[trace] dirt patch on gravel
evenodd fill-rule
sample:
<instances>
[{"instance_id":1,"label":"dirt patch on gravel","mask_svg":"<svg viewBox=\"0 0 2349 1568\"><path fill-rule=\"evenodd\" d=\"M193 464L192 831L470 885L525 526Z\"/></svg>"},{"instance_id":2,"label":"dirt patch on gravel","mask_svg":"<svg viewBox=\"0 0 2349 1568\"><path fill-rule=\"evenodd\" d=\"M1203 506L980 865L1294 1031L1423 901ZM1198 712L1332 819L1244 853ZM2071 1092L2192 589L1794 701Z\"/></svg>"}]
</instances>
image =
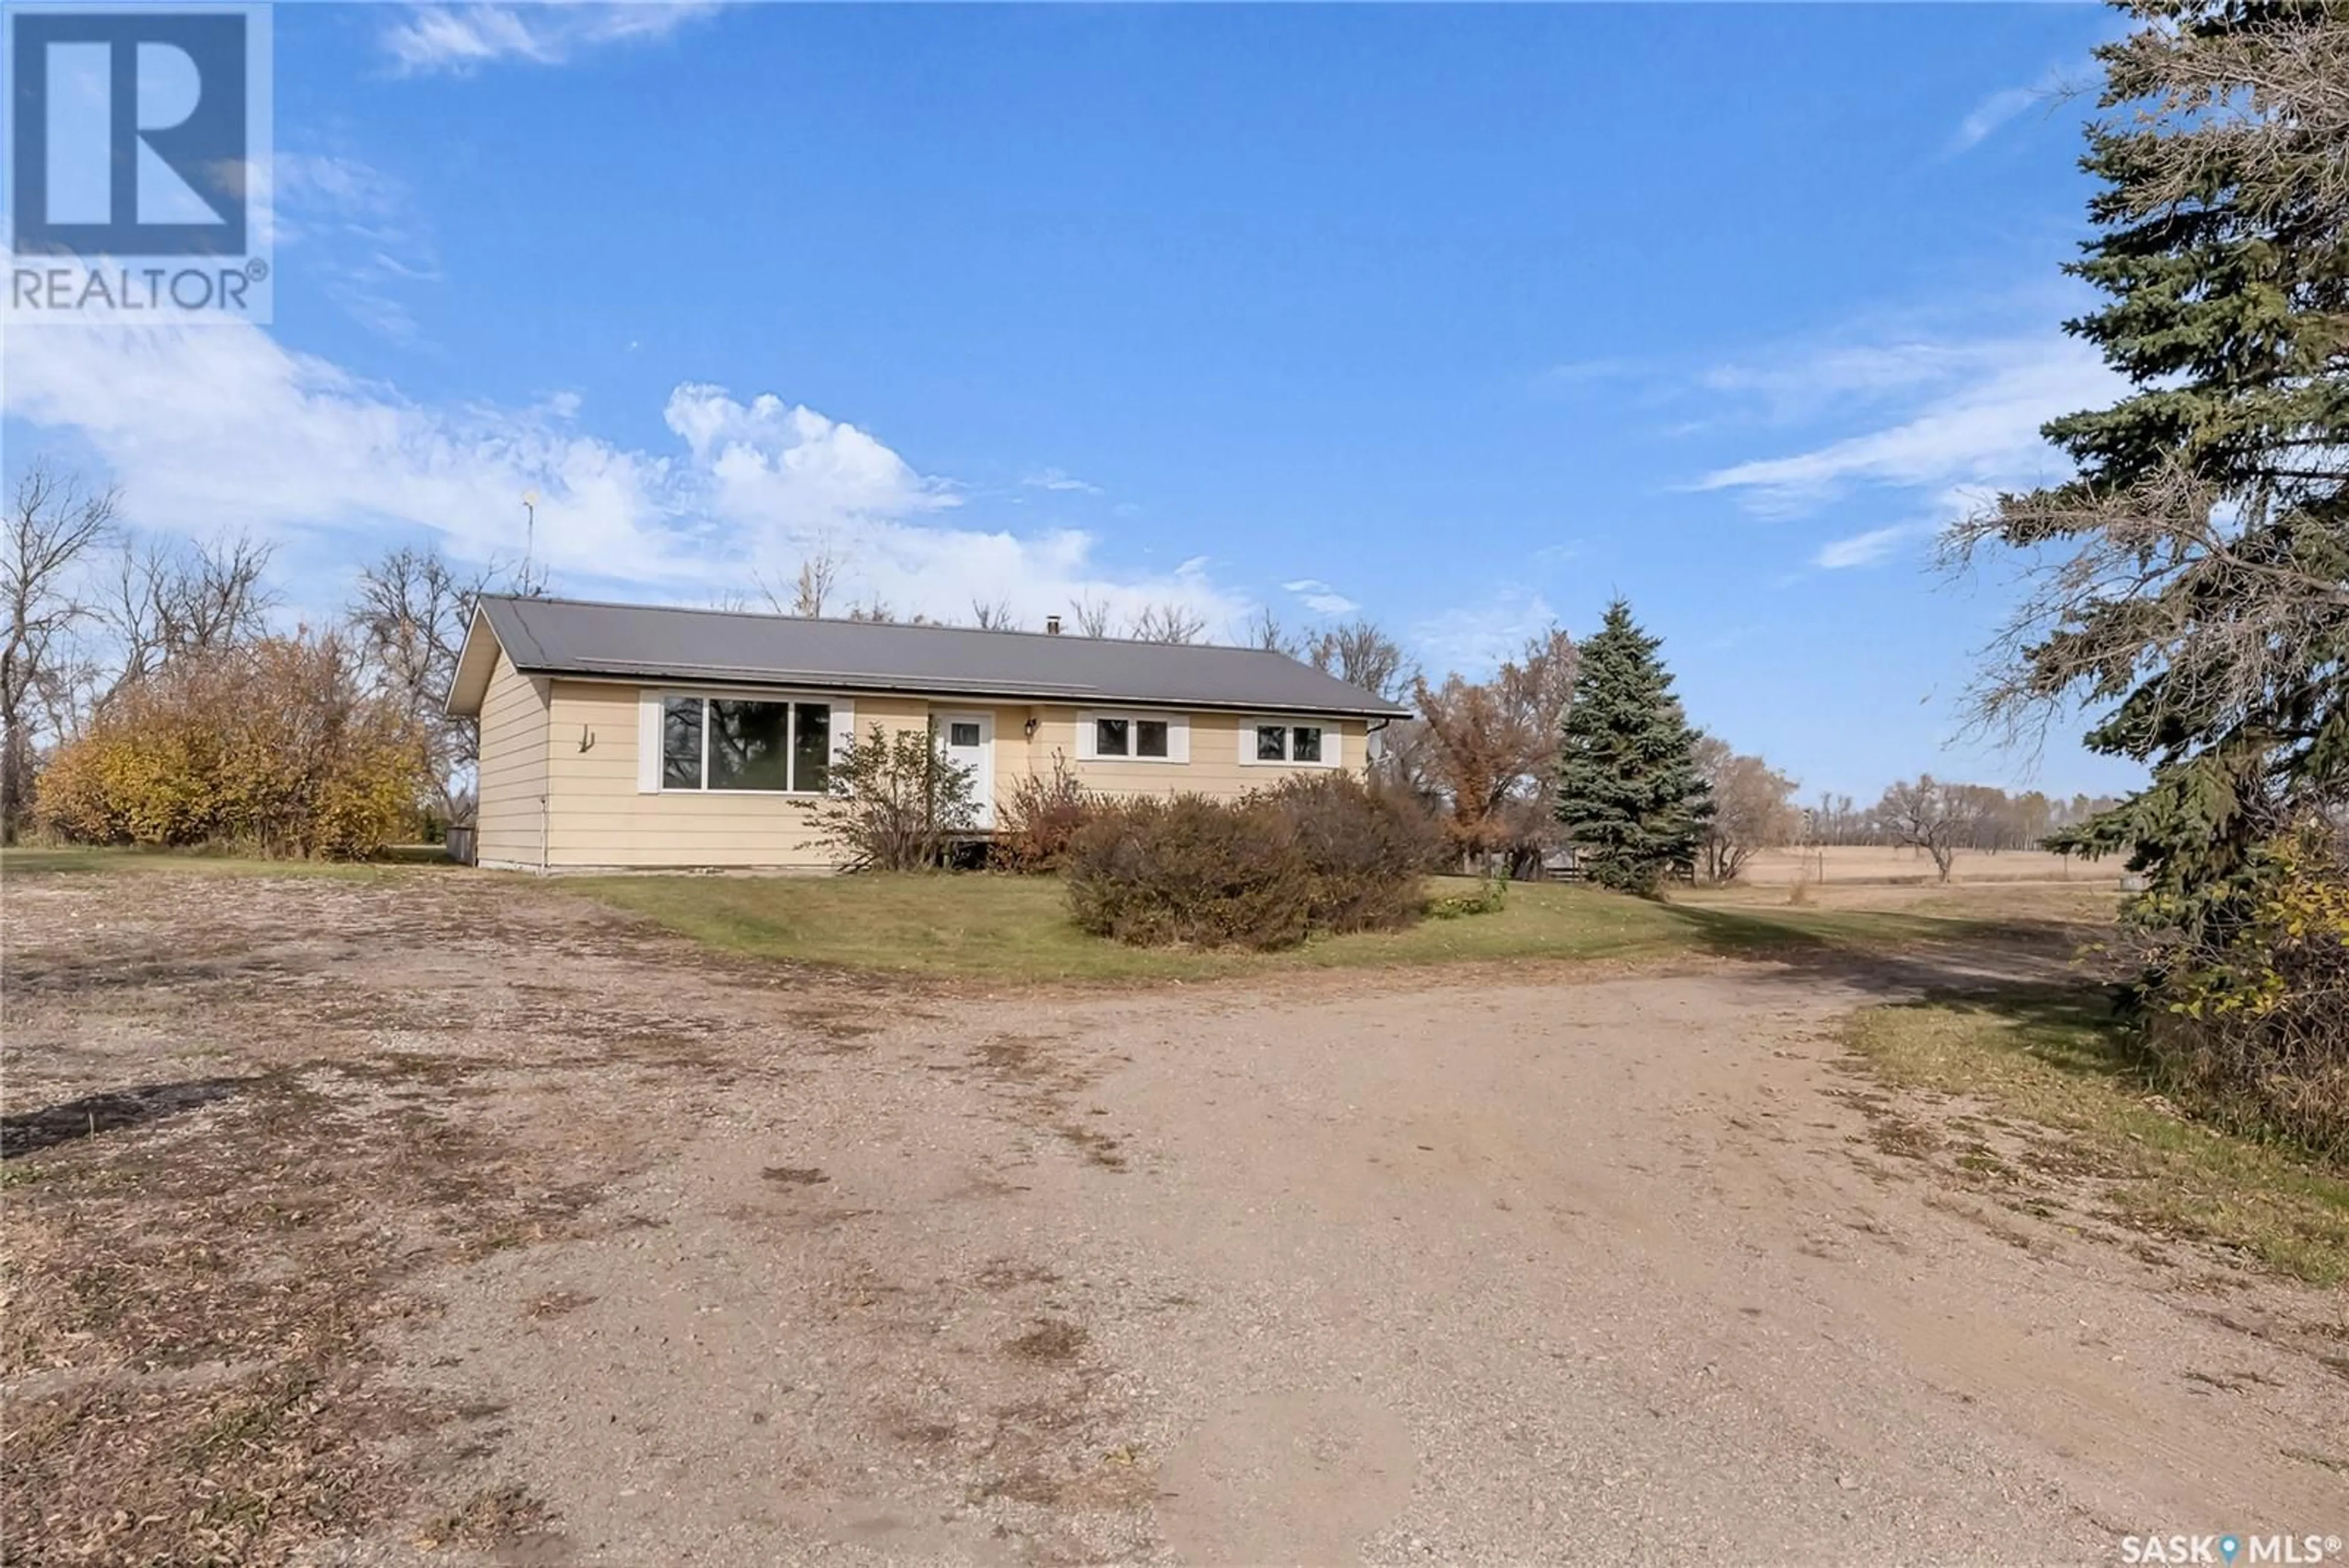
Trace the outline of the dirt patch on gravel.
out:
<instances>
[{"instance_id":1,"label":"dirt patch on gravel","mask_svg":"<svg viewBox=\"0 0 2349 1568\"><path fill-rule=\"evenodd\" d=\"M607 1184L651 1159L690 1119L644 1082L715 1064L728 1032L706 1013L678 1019L618 983L646 940L636 930L558 901L516 897L482 880L419 877L382 888L309 882L52 877L7 888L7 1098L0 1149L6 1199L7 1542L24 1560L268 1562L308 1542L392 1527L419 1542L489 1547L537 1532L545 1511L513 1486L452 1487L438 1470L452 1454L490 1453L477 1401L398 1387L387 1377L382 1334L440 1310L416 1282L432 1270L606 1227L587 1212ZM529 981L481 974L492 957Z\"/></svg>"}]
</instances>

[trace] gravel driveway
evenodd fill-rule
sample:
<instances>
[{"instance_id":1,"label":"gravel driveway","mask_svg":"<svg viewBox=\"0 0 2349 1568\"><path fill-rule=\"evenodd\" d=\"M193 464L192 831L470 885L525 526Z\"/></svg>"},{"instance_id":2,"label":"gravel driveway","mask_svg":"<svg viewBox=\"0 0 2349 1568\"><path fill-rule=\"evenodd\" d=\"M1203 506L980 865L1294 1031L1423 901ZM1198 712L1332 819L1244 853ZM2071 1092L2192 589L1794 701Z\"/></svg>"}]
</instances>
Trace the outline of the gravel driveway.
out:
<instances>
[{"instance_id":1,"label":"gravel driveway","mask_svg":"<svg viewBox=\"0 0 2349 1568\"><path fill-rule=\"evenodd\" d=\"M1344 976L1087 997L884 987L713 959L554 892L463 875L360 883L141 876L27 877L7 889L10 1244L11 1535L31 1554L121 1556L210 1541L241 1560L589 1563L2117 1563L2124 1533L2349 1531L2349 1307L2181 1244L2156 1249L2078 1209L1994 1210L1878 1146L1869 1086L1832 1040L1833 1020L1909 978L1730 968L1587 981Z\"/></svg>"}]
</instances>

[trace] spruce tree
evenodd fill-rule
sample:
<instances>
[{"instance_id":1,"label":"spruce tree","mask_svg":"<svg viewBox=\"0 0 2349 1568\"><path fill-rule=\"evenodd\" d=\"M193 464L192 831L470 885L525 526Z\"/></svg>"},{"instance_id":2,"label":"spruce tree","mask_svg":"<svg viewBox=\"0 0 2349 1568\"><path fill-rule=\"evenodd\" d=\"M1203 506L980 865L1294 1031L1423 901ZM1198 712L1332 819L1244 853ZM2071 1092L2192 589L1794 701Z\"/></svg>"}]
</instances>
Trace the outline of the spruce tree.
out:
<instances>
[{"instance_id":1,"label":"spruce tree","mask_svg":"<svg viewBox=\"0 0 2349 1568\"><path fill-rule=\"evenodd\" d=\"M2297 819L2349 799L2349 22L2341 5L2207 0L2130 0L2142 29L2102 49L2108 115L2092 132L2084 168L2103 181L2088 214L2098 231L2069 270L2106 296L2066 330L2094 344L2131 385L2113 406L2055 419L2044 431L2077 466L2070 483L2001 500L1957 532L1961 554L1994 542L2034 553L2033 586L1980 696L1985 718L2036 721L2075 701L2103 711L2087 744L2149 765L2151 785L2070 836L2072 847L2127 849L2151 882L2138 915L2194 942L2220 942L2241 917L2265 842Z\"/></svg>"},{"instance_id":2,"label":"spruce tree","mask_svg":"<svg viewBox=\"0 0 2349 1568\"><path fill-rule=\"evenodd\" d=\"M1601 630L1582 644L1579 668L1563 732L1558 769L1556 815L1574 845L1578 864L1591 879L1609 888L1651 893L1672 867L1692 864L1713 806L1696 759L1697 732L1688 723L1658 652L1661 642L1635 625L1628 603L1619 597L1609 607Z\"/></svg>"}]
</instances>

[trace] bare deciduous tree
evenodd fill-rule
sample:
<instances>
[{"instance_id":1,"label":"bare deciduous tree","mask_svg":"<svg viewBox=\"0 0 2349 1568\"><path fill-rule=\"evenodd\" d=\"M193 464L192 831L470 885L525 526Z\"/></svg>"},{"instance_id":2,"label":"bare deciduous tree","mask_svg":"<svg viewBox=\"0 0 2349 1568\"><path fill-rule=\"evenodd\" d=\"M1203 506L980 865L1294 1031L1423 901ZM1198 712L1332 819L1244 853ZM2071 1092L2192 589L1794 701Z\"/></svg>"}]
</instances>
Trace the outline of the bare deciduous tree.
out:
<instances>
[{"instance_id":1,"label":"bare deciduous tree","mask_svg":"<svg viewBox=\"0 0 2349 1568\"><path fill-rule=\"evenodd\" d=\"M1133 640L1183 645L1196 643L1207 629L1205 617L1174 600L1146 606L1135 618L1130 633Z\"/></svg>"},{"instance_id":2,"label":"bare deciduous tree","mask_svg":"<svg viewBox=\"0 0 2349 1568\"><path fill-rule=\"evenodd\" d=\"M1446 833L1467 866L1506 853L1517 871L1528 858L1537 858L1549 824L1549 802L1564 714L1573 689L1578 652L1567 633L1556 628L1529 640L1519 659L1504 664L1489 680L1472 683L1454 672L1437 687L1416 676L1412 685L1418 722L1395 727L1392 753L1397 767L1420 792L1441 802L1449 812Z\"/></svg>"},{"instance_id":3,"label":"bare deciduous tree","mask_svg":"<svg viewBox=\"0 0 2349 1568\"><path fill-rule=\"evenodd\" d=\"M2118 804L2113 796L2076 794L2069 797L2052 797L2033 790L2013 795L1993 785L1948 785L1965 791L1973 811L1968 836L1957 847L1989 852L2038 848L2049 836L2090 821ZM1822 791L1803 815L1808 820L1805 838L1814 845L1842 846L1882 845L1899 842L1879 805L1859 806L1851 795Z\"/></svg>"},{"instance_id":4,"label":"bare deciduous tree","mask_svg":"<svg viewBox=\"0 0 2349 1568\"><path fill-rule=\"evenodd\" d=\"M1361 618L1324 630L1312 638L1305 655L1315 667L1364 691L1389 701L1398 701L1412 688L1414 674L1402 648L1375 623Z\"/></svg>"},{"instance_id":5,"label":"bare deciduous tree","mask_svg":"<svg viewBox=\"0 0 2349 1568\"><path fill-rule=\"evenodd\" d=\"M1969 786L1943 784L1922 774L1914 783L1900 781L1889 787L1878 808L1879 818L1896 843L1926 850L1936 868L1938 879L1946 883L1951 874L1956 849L1966 843L1973 832L1980 807L1979 793Z\"/></svg>"},{"instance_id":6,"label":"bare deciduous tree","mask_svg":"<svg viewBox=\"0 0 2349 1568\"><path fill-rule=\"evenodd\" d=\"M277 598L264 579L274 547L241 535L202 545L151 539L124 545L109 597L100 611L116 649L115 688L143 679L179 657L221 649L256 639L266 632L267 615Z\"/></svg>"},{"instance_id":7,"label":"bare deciduous tree","mask_svg":"<svg viewBox=\"0 0 2349 1568\"><path fill-rule=\"evenodd\" d=\"M973 624L977 628L984 630L1015 630L1019 625L1008 601L999 598L991 602L974 599L972 604Z\"/></svg>"},{"instance_id":8,"label":"bare deciduous tree","mask_svg":"<svg viewBox=\"0 0 2349 1568\"><path fill-rule=\"evenodd\" d=\"M1071 601L1071 622L1078 635L1092 638L1107 638L1112 634L1113 613L1110 603L1089 593L1081 594Z\"/></svg>"},{"instance_id":9,"label":"bare deciduous tree","mask_svg":"<svg viewBox=\"0 0 2349 1568\"><path fill-rule=\"evenodd\" d=\"M1247 637L1248 643L1258 649L1281 653L1292 658L1301 657L1305 650L1304 645L1283 628L1276 613L1268 606L1258 609L1248 624Z\"/></svg>"},{"instance_id":10,"label":"bare deciduous tree","mask_svg":"<svg viewBox=\"0 0 2349 1568\"><path fill-rule=\"evenodd\" d=\"M65 675L67 638L90 609L76 591L77 569L87 554L108 536L115 517L119 493L111 488L98 492L45 460L36 460L21 473L15 489L0 568L0 598L5 598L5 641L0 641L0 840L14 842L31 803L35 754L34 726Z\"/></svg>"},{"instance_id":11,"label":"bare deciduous tree","mask_svg":"<svg viewBox=\"0 0 2349 1568\"><path fill-rule=\"evenodd\" d=\"M788 593L780 593L754 573L754 581L776 613L805 618L823 617L829 600L837 585L842 568L841 559L827 545L803 556Z\"/></svg>"},{"instance_id":12,"label":"bare deciduous tree","mask_svg":"<svg viewBox=\"0 0 2349 1568\"><path fill-rule=\"evenodd\" d=\"M1754 852L1793 843L1800 815L1791 803L1797 781L1774 770L1759 756L1738 753L1717 737L1702 736L1696 746L1697 766L1708 783L1715 810L1706 826L1702 868L1707 880L1719 883L1734 881Z\"/></svg>"},{"instance_id":13,"label":"bare deciduous tree","mask_svg":"<svg viewBox=\"0 0 2349 1568\"><path fill-rule=\"evenodd\" d=\"M461 574L433 551L405 547L387 553L361 572L350 615L361 665L372 685L411 722L421 742L438 805L446 821L461 824L471 819L471 776L478 756L478 727L474 721L450 718L444 711L474 604L489 585L490 570Z\"/></svg>"}]
</instances>

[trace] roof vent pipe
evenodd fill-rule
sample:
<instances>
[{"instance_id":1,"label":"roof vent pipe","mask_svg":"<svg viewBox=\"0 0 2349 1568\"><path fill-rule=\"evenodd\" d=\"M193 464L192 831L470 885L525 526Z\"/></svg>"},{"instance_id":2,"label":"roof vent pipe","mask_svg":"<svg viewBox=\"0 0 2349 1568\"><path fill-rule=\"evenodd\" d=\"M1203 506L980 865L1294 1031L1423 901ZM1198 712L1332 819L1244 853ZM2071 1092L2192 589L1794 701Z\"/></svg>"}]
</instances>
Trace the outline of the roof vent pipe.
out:
<instances>
[{"instance_id":1,"label":"roof vent pipe","mask_svg":"<svg viewBox=\"0 0 2349 1568\"><path fill-rule=\"evenodd\" d=\"M1050 614L1045 618L1045 630L1048 635L1058 636L1061 630L1061 618L1056 614Z\"/></svg>"}]
</instances>

